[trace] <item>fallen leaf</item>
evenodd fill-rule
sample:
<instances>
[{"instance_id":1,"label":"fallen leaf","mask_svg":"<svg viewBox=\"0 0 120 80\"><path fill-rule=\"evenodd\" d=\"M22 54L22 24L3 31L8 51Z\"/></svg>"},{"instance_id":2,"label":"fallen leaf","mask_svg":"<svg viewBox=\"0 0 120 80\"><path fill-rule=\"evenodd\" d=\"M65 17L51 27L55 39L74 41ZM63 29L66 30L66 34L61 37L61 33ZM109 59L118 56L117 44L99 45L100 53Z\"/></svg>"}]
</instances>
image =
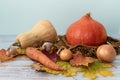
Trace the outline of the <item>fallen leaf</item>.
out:
<instances>
[{"instance_id":1,"label":"fallen leaf","mask_svg":"<svg viewBox=\"0 0 120 80\"><path fill-rule=\"evenodd\" d=\"M81 71L81 67L76 67L69 64L71 63L63 61L59 61L55 64L57 64L63 68L64 70L63 72L62 70L62 75L67 76L74 76L78 73L76 72L79 72Z\"/></svg>"},{"instance_id":2,"label":"fallen leaf","mask_svg":"<svg viewBox=\"0 0 120 80\"><path fill-rule=\"evenodd\" d=\"M76 52L78 53L73 54L73 58L74 59L70 60L70 64L73 66L80 66L81 65L88 66L89 63L93 63L94 62L94 58L90 57L84 57L81 52Z\"/></svg>"},{"instance_id":3,"label":"fallen leaf","mask_svg":"<svg viewBox=\"0 0 120 80\"><path fill-rule=\"evenodd\" d=\"M49 51L43 50L41 51L54 62L57 62L55 61L60 60L60 58L57 53L58 50L57 49L53 49L51 52L51 54Z\"/></svg>"},{"instance_id":4,"label":"fallen leaf","mask_svg":"<svg viewBox=\"0 0 120 80\"><path fill-rule=\"evenodd\" d=\"M21 48L17 48L16 51L17 54L20 55L24 55L25 54L25 50L27 49Z\"/></svg>"},{"instance_id":5,"label":"fallen leaf","mask_svg":"<svg viewBox=\"0 0 120 80\"><path fill-rule=\"evenodd\" d=\"M96 59L94 63L90 64L88 67L84 66L81 67L82 73L83 71L83 76L88 78L92 80L95 80L93 79L97 78L97 74L99 74L104 77L109 76L113 76L113 74L111 70L107 70L106 68L110 68L114 66L113 65L108 63L104 63L100 62Z\"/></svg>"},{"instance_id":6,"label":"fallen leaf","mask_svg":"<svg viewBox=\"0 0 120 80\"><path fill-rule=\"evenodd\" d=\"M6 54L6 50L5 49L1 49L0 52L0 62L4 62L9 60L13 58L15 56L13 55L7 56Z\"/></svg>"}]
</instances>

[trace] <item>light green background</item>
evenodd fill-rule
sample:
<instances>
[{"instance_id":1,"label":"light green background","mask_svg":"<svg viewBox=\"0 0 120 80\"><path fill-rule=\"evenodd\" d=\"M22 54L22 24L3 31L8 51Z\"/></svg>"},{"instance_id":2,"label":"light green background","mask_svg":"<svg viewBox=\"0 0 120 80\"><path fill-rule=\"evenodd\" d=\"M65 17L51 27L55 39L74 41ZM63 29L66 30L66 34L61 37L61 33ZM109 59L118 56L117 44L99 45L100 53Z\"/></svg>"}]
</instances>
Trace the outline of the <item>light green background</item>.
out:
<instances>
[{"instance_id":1,"label":"light green background","mask_svg":"<svg viewBox=\"0 0 120 80\"><path fill-rule=\"evenodd\" d=\"M18 34L24 32L28 30L38 21L43 19L47 19L51 21L59 34L65 34L66 30L71 23L77 20L83 16L86 12L91 12L91 16L96 20L102 23L105 27L107 31L108 35L116 34L119 32L120 22L120 0L0 0L0 35L9 34Z\"/></svg>"}]
</instances>

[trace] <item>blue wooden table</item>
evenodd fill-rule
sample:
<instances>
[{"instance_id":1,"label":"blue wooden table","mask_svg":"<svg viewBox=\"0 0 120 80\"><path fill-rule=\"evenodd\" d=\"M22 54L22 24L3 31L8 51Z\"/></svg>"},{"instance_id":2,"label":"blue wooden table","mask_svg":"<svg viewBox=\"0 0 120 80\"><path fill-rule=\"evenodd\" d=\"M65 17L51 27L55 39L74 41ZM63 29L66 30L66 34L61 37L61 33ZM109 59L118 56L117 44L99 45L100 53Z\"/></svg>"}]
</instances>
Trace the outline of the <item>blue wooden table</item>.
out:
<instances>
[{"instance_id":1,"label":"blue wooden table","mask_svg":"<svg viewBox=\"0 0 120 80\"><path fill-rule=\"evenodd\" d=\"M34 62L30 60L31 59L26 58L23 56L19 57L17 57L9 61L2 63L0 63L0 80L88 80L88 78L86 78L82 77L82 74L80 73L79 72L76 76L72 77L65 77L61 75L54 75L46 73L40 72L36 72L35 70L31 69L31 64ZM114 75L113 77L102 77L98 75L98 78L95 80L120 80L120 55L118 55L112 64L116 66L112 68L109 69L113 71ZM6 48L6 50L13 41L14 43L15 37L15 35L0 35L0 49L2 48ZM120 34L115 34L117 35L112 35L112 37L120 39Z\"/></svg>"}]
</instances>

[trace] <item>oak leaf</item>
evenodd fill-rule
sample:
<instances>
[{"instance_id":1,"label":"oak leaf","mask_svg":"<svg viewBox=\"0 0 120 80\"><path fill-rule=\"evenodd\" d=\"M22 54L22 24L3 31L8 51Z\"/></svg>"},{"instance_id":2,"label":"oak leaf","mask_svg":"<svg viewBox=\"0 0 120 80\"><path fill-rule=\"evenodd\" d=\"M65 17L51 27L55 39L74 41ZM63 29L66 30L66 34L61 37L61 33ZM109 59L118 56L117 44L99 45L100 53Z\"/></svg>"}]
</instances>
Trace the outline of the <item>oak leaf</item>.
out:
<instances>
[{"instance_id":1,"label":"oak leaf","mask_svg":"<svg viewBox=\"0 0 120 80\"><path fill-rule=\"evenodd\" d=\"M7 56L6 54L6 50L5 49L1 49L0 52L0 62L4 62L9 60L13 58L15 56L13 55Z\"/></svg>"},{"instance_id":2,"label":"oak leaf","mask_svg":"<svg viewBox=\"0 0 120 80\"><path fill-rule=\"evenodd\" d=\"M93 63L94 62L94 58L90 57L84 57L81 52L76 52L78 53L73 54L73 58L74 59L70 60L70 64L73 66L82 66L80 65L88 66L89 63Z\"/></svg>"}]
</instances>

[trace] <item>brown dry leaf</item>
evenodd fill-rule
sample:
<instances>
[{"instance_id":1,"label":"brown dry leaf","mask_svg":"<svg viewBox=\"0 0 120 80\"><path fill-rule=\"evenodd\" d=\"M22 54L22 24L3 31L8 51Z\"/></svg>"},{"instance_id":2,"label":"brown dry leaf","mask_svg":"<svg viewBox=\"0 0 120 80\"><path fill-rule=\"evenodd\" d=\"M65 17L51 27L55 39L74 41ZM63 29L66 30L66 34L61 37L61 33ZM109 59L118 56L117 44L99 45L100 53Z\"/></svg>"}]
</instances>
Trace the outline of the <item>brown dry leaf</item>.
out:
<instances>
[{"instance_id":1,"label":"brown dry leaf","mask_svg":"<svg viewBox=\"0 0 120 80\"><path fill-rule=\"evenodd\" d=\"M6 54L6 50L5 49L1 49L0 52L0 62L4 62L11 59L17 55L13 55L7 56Z\"/></svg>"},{"instance_id":2,"label":"brown dry leaf","mask_svg":"<svg viewBox=\"0 0 120 80\"><path fill-rule=\"evenodd\" d=\"M76 52L78 53L73 54L73 58L74 59L70 60L70 64L73 66L80 66L81 65L88 66L89 63L93 63L94 62L94 58L90 57L84 57L81 52Z\"/></svg>"}]
</instances>

